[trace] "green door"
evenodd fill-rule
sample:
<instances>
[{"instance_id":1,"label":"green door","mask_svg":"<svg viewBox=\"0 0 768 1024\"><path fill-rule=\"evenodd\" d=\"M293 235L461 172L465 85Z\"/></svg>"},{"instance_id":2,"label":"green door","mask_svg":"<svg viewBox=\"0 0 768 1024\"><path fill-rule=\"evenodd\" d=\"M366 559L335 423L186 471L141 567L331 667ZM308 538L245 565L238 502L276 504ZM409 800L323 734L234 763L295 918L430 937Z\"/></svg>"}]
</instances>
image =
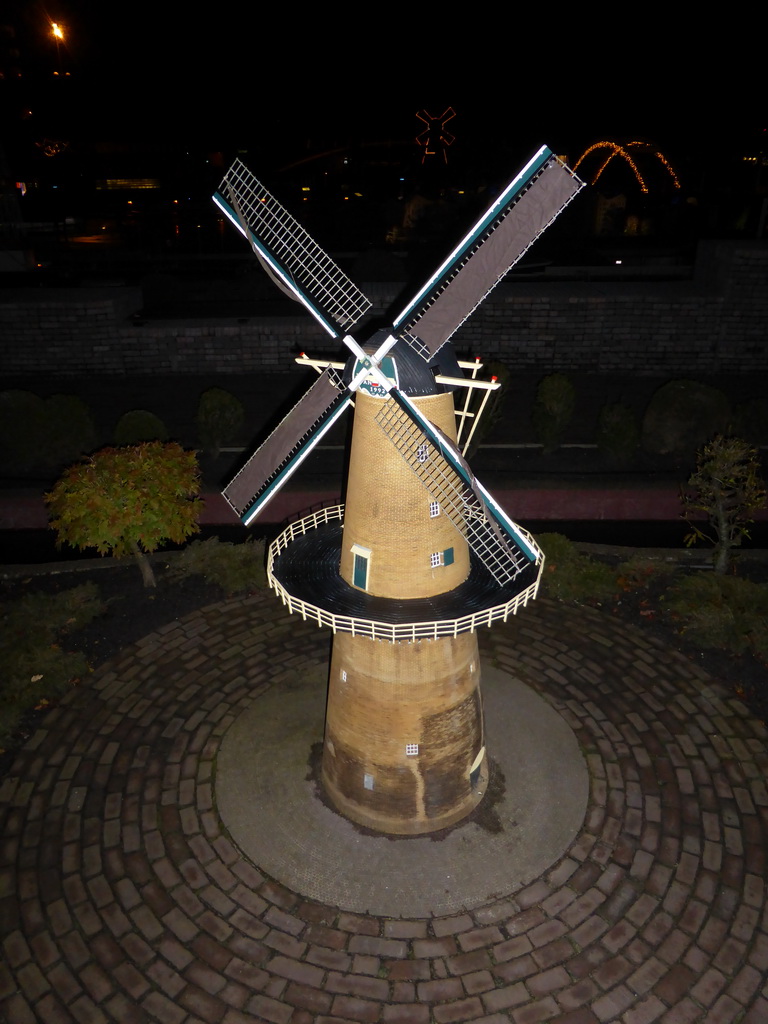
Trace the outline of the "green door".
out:
<instances>
[{"instance_id":1,"label":"green door","mask_svg":"<svg viewBox=\"0 0 768 1024\"><path fill-rule=\"evenodd\" d=\"M355 586L363 590L367 589L368 560L367 556L355 553L354 558L353 582Z\"/></svg>"}]
</instances>

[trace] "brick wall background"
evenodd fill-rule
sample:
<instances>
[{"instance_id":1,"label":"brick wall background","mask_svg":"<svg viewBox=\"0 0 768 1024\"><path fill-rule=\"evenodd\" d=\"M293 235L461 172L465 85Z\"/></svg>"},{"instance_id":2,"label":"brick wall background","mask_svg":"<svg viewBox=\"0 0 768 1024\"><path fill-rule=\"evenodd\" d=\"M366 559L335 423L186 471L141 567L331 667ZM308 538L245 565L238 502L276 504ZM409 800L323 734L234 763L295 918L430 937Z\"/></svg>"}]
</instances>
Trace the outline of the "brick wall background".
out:
<instances>
[{"instance_id":1,"label":"brick wall background","mask_svg":"<svg viewBox=\"0 0 768 1024\"><path fill-rule=\"evenodd\" d=\"M557 370L687 376L768 371L768 246L760 242L723 241L700 244L692 280L648 283L530 282L521 279L498 287L453 339L459 352L499 360L521 371L553 372ZM25 375L41 371L55 375L188 373L221 374L289 370L297 352L338 354L339 348L305 313L292 317L157 321L138 319L143 299L138 287L93 289L7 290L0 293L0 367L5 375ZM394 288L362 283L363 289L382 311L395 297Z\"/></svg>"}]
</instances>

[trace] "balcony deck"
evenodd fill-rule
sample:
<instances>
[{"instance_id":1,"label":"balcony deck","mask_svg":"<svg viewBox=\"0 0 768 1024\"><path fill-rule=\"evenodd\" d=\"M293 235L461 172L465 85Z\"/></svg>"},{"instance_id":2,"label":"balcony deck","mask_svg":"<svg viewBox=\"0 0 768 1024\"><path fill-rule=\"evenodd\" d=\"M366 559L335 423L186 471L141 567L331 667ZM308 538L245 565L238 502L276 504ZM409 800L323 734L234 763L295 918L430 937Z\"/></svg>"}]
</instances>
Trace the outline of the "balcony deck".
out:
<instances>
[{"instance_id":1,"label":"balcony deck","mask_svg":"<svg viewBox=\"0 0 768 1024\"><path fill-rule=\"evenodd\" d=\"M406 642L458 635L509 617L535 597L544 559L525 567L508 585L499 586L482 564L472 555L470 574L460 586L447 593L426 599L395 600L376 597L349 585L339 576L339 567L344 506L338 505L320 511L293 524L271 544L268 562L269 583L289 610L334 632L344 632L389 642Z\"/></svg>"}]
</instances>

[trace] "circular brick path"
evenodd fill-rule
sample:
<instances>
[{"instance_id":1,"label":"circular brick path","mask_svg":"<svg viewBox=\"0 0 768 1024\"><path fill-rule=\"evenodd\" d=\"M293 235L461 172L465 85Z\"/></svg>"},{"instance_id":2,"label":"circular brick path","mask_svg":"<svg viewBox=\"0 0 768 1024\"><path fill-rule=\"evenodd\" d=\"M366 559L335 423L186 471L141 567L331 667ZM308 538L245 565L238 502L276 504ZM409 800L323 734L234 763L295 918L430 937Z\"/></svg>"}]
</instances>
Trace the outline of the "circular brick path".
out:
<instances>
[{"instance_id":1,"label":"circular brick path","mask_svg":"<svg viewBox=\"0 0 768 1024\"><path fill-rule=\"evenodd\" d=\"M695 665L654 639L594 612L538 601L515 620L481 635L483 656L535 688L571 725L589 762L591 789L585 826L561 859L524 889L466 913L428 919L377 918L318 904L276 883L243 858L220 824L212 794L216 752L227 729L260 688L284 684L329 652L327 635L287 617L268 594L209 607L150 636L105 666L49 716L18 757L1 790L0 917L4 956L0 969L0 1006L7 1022L132 1022L304 1024L314 1020L440 1024L457 1021L664 1024L764 1024L768 1019L768 920L765 914L766 785L764 728Z\"/></svg>"}]
</instances>

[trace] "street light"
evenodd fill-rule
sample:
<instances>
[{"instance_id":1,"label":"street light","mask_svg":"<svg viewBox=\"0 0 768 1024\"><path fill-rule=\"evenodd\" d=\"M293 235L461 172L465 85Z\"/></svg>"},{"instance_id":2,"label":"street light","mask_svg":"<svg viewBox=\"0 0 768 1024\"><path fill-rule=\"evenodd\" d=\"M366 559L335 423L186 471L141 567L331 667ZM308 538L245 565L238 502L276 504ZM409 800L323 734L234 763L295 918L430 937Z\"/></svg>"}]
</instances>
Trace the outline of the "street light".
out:
<instances>
[{"instance_id":1,"label":"street light","mask_svg":"<svg viewBox=\"0 0 768 1024\"><path fill-rule=\"evenodd\" d=\"M62 27L58 22L51 22L51 32L56 44L56 62L57 70L53 73L58 76L61 70L60 49L60 43L64 41L64 33Z\"/></svg>"}]
</instances>

